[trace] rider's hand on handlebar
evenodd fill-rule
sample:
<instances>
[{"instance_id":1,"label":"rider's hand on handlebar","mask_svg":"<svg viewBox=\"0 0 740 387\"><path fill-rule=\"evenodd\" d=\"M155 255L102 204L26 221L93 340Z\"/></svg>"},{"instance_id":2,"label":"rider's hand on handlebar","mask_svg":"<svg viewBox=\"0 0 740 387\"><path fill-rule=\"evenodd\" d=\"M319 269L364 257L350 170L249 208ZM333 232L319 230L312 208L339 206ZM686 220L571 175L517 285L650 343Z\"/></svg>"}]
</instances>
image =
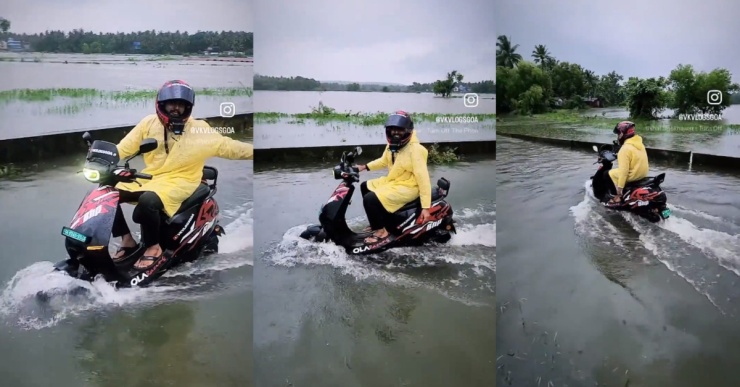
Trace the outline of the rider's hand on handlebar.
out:
<instances>
[{"instance_id":1,"label":"rider's hand on handlebar","mask_svg":"<svg viewBox=\"0 0 740 387\"><path fill-rule=\"evenodd\" d=\"M367 170L367 166L365 165L355 165L355 166L360 172L365 171Z\"/></svg>"}]
</instances>

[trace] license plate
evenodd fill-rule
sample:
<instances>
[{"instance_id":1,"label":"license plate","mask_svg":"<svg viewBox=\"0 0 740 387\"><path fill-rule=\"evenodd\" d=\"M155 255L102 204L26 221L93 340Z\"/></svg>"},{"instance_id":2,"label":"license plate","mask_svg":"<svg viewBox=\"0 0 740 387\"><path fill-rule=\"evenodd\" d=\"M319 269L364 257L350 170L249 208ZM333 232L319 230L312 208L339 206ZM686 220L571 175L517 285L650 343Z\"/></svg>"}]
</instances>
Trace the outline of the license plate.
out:
<instances>
[{"instance_id":1,"label":"license plate","mask_svg":"<svg viewBox=\"0 0 740 387\"><path fill-rule=\"evenodd\" d=\"M86 244L89 243L91 238L70 228L66 227L63 227L61 233L64 236L70 239L81 242Z\"/></svg>"},{"instance_id":2,"label":"license plate","mask_svg":"<svg viewBox=\"0 0 740 387\"><path fill-rule=\"evenodd\" d=\"M663 218L665 219L669 218L671 214L671 210L666 208L666 209L661 212Z\"/></svg>"}]
</instances>

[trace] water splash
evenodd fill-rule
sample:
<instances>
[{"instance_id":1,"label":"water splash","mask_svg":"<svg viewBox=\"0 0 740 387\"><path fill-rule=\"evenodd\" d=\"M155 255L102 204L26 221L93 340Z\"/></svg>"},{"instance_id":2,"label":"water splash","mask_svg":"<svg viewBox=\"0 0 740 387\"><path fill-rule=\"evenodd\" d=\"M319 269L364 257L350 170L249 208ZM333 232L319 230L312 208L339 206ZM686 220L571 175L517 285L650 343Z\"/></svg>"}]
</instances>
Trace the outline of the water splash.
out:
<instances>
[{"instance_id":1,"label":"water splash","mask_svg":"<svg viewBox=\"0 0 740 387\"><path fill-rule=\"evenodd\" d=\"M0 318L8 323L17 325L24 329L41 329L53 326L69 318L89 311L134 304L155 304L184 299L197 299L205 296L202 290L214 286L207 274L241 267L253 264L251 249L252 243L252 215L251 202L225 213L225 217L233 219L225 226L226 234L221 238L219 254L212 255L196 262L183 265L165 274L158 282L147 288L127 288L117 289L99 277L91 282L74 279L63 273L53 270L53 262L37 262L21 270L13 276L0 295ZM187 281L179 280L175 277L186 277Z\"/></svg>"}]
</instances>

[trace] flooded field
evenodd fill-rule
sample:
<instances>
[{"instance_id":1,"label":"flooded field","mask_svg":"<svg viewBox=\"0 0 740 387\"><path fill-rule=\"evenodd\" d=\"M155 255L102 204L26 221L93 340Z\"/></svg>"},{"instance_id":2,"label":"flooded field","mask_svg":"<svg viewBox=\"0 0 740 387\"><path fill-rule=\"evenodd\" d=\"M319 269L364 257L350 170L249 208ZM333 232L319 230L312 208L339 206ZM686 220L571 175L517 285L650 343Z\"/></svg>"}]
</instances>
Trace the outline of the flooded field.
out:
<instances>
[{"instance_id":1,"label":"flooded field","mask_svg":"<svg viewBox=\"0 0 740 387\"><path fill-rule=\"evenodd\" d=\"M446 386L455 385L478 386L493 385L495 368L496 204L495 188L490 177L496 166L494 158L472 157L465 162L449 166L429 166L432 182L443 176L451 181L449 200L459 231L447 245L395 249L382 253L388 264L374 264L347 255L341 248L329 243L317 244L300 239L299 235L308 223L317 223L319 206L330 196L337 182L330 177L331 163L303 162L299 164L256 165L255 200L261 204L255 210L255 219L259 226L255 230L255 380L258 385L387 386L395 385ZM347 215L350 227L361 228L365 218L358 191ZM377 177L377 172L362 176L362 180Z\"/></svg>"},{"instance_id":2,"label":"flooded field","mask_svg":"<svg viewBox=\"0 0 740 387\"><path fill-rule=\"evenodd\" d=\"M497 197L501 205L499 217L500 268L497 291L498 385L525 386L728 386L740 384L736 365L740 359L734 345L740 342L740 262L736 256L740 249L740 206L735 198L740 194L739 176L672 168L655 161L650 163L651 174L667 173L663 187L674 215L662 224L650 224L630 214L609 212L585 190L594 169L595 153L579 152L504 137L498 143Z\"/></svg>"},{"instance_id":3,"label":"flooded field","mask_svg":"<svg viewBox=\"0 0 740 387\"><path fill-rule=\"evenodd\" d=\"M397 110L405 110L414 114L417 134L422 142L487 141L496 139L495 124L495 100L493 95L480 95L478 108L465 108L462 98L436 98L431 94L390 93L324 92L287 92L257 91L255 95L255 107L261 112L284 113L280 114L262 114L263 118L257 118L255 129L256 147L263 148L342 145L346 143L357 145L376 144L382 142L385 136L383 124L387 115ZM289 117L293 114L310 113L320 102L340 113L357 113L323 120Z\"/></svg>"},{"instance_id":4,"label":"flooded field","mask_svg":"<svg viewBox=\"0 0 740 387\"><path fill-rule=\"evenodd\" d=\"M638 123L637 132L642 137L646 146L654 148L703 153L736 157L740 157L740 128L731 128L726 124L740 124L740 105L733 105L724 111L724 125L714 124L710 122L682 122L675 120L660 120L648 125ZM619 121L627 119L628 114L624 109L590 109L583 115L613 118L612 121L597 119L592 120L586 119L577 124L556 122L535 122L513 117L505 117L502 122L497 123L498 129L502 132L526 134L544 137L605 143L609 143L615 139L615 135L610 131Z\"/></svg>"},{"instance_id":5,"label":"flooded field","mask_svg":"<svg viewBox=\"0 0 740 387\"><path fill-rule=\"evenodd\" d=\"M155 60L160 57L136 57L119 55L91 56L62 54L45 54L39 62L27 61L0 61L0 72L7 75L0 80L0 115L4 118L0 124L0 139L46 134L58 132L130 125L135 124L145 116L154 112L153 104L157 89L167 80L183 79L196 89L196 105L193 114L198 117L219 116L222 103L234 103L235 114L252 113L252 85L253 69L251 63L237 62L213 62L198 60ZM19 89L31 89L37 92L18 93ZM93 57L88 61L80 61L81 57Z\"/></svg>"}]
</instances>

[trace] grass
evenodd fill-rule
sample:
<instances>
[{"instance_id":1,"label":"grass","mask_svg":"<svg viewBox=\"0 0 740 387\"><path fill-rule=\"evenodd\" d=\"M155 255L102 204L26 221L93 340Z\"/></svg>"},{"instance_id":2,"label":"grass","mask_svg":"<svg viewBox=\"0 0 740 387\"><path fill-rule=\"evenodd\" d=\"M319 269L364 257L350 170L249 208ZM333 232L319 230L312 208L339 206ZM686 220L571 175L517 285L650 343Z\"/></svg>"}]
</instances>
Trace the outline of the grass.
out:
<instances>
[{"instance_id":1,"label":"grass","mask_svg":"<svg viewBox=\"0 0 740 387\"><path fill-rule=\"evenodd\" d=\"M503 117L499 127L503 127L511 125L530 125L553 124L587 126L593 128L599 129L612 130L616 124L625 119L621 118L611 118L605 117L605 112L600 115L584 113L589 110L556 110L551 112L526 116L511 116L507 115ZM646 132L685 133L699 133L716 132L726 130L735 130L740 129L740 124L727 124L715 121L683 121L676 119L649 120L643 119L629 119L636 124L638 131Z\"/></svg>"},{"instance_id":2,"label":"grass","mask_svg":"<svg viewBox=\"0 0 740 387\"><path fill-rule=\"evenodd\" d=\"M18 177L22 175L24 171L22 169L18 168L13 164L9 164L5 165L0 165L0 179L10 179Z\"/></svg>"},{"instance_id":3,"label":"grass","mask_svg":"<svg viewBox=\"0 0 740 387\"><path fill-rule=\"evenodd\" d=\"M387 119L390 112L377 112L373 113L353 112L337 112L336 109L329 107L320 103L318 107L312 107L310 113L291 114L274 112L257 112L254 117L255 122L266 123L276 123L286 120L288 124L304 124L308 121L312 121L319 125L324 125L328 123L338 122L349 123L361 126L382 126ZM410 113L415 122L436 122L438 117L445 117L462 116L462 114L418 113ZM492 121L496 119L496 114L466 114L467 117L475 117L479 123L485 121Z\"/></svg>"},{"instance_id":4,"label":"grass","mask_svg":"<svg viewBox=\"0 0 740 387\"><path fill-rule=\"evenodd\" d=\"M118 102L129 102L150 101L156 96L157 90L104 91L90 88L56 88L52 89L17 89L0 91L0 103L6 103L18 101L27 102L48 102L60 98L65 98L89 100L91 99L108 100ZM250 88L204 88L200 89L196 89L196 96L252 96L254 91Z\"/></svg>"},{"instance_id":5,"label":"grass","mask_svg":"<svg viewBox=\"0 0 740 387\"><path fill-rule=\"evenodd\" d=\"M428 153L428 162L439 165L444 164L448 164L460 161L462 157L455 154L456 148L452 148L446 147L444 149L440 149L439 145L435 143L429 148Z\"/></svg>"}]
</instances>

